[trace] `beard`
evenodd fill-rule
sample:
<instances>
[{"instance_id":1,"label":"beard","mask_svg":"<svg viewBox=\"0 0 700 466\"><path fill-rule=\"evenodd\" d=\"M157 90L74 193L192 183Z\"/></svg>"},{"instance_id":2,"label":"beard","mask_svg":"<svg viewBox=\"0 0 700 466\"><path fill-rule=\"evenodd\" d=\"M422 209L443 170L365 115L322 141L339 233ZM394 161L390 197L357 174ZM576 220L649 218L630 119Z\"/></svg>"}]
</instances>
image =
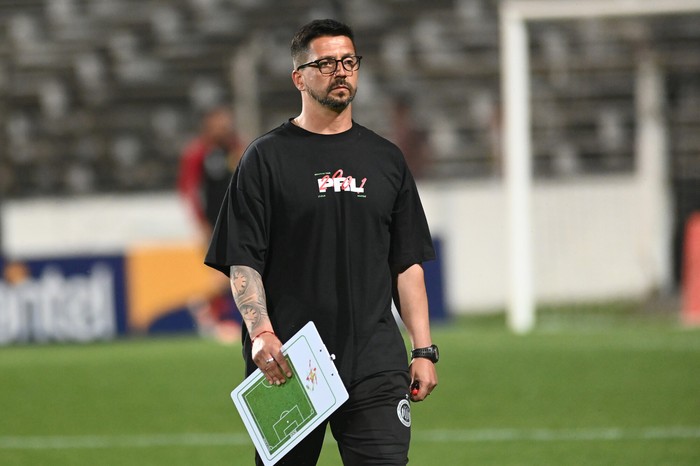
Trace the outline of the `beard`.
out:
<instances>
[{"instance_id":1,"label":"beard","mask_svg":"<svg viewBox=\"0 0 700 466\"><path fill-rule=\"evenodd\" d=\"M353 100L356 93L356 89L344 79L340 79L333 82L326 90L324 94L319 93L310 88L308 94L323 106L339 113L349 106L349 105ZM347 96L340 98L331 96L331 92L337 87L341 85L347 87Z\"/></svg>"}]
</instances>

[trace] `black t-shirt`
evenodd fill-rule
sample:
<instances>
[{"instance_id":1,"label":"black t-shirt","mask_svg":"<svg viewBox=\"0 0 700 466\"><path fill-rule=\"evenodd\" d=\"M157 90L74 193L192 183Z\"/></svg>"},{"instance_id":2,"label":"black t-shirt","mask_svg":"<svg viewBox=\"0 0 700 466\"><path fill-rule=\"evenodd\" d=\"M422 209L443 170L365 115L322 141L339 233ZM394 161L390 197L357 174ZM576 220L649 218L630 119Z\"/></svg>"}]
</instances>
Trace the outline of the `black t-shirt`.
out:
<instances>
[{"instance_id":1,"label":"black t-shirt","mask_svg":"<svg viewBox=\"0 0 700 466\"><path fill-rule=\"evenodd\" d=\"M269 317L279 338L284 342L310 320L314 321L329 351L337 356L335 362L346 385L373 374L389 370L407 370L407 356L402 337L391 312L392 277L409 266L435 257L427 223L414 181L398 148L390 142L356 123L347 132L331 135L314 134L287 122L253 142L246 151L232 179L215 226L205 263L227 274L231 265L250 266L261 274L265 286ZM248 374L256 368L250 358L250 342L244 331L244 351Z\"/></svg>"}]
</instances>

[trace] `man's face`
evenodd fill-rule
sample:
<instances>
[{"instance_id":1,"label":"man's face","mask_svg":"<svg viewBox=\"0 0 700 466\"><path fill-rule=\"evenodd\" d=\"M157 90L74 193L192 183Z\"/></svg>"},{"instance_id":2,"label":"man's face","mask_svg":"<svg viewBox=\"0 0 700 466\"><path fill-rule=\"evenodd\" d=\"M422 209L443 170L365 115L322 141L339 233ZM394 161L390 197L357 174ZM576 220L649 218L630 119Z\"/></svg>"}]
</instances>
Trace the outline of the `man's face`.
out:
<instances>
[{"instance_id":1,"label":"man's face","mask_svg":"<svg viewBox=\"0 0 700 466\"><path fill-rule=\"evenodd\" d=\"M205 124L205 131L208 138L214 143L224 145L229 142L233 134L233 117L231 113L225 110L217 110L209 115L206 119Z\"/></svg>"},{"instance_id":2,"label":"man's face","mask_svg":"<svg viewBox=\"0 0 700 466\"><path fill-rule=\"evenodd\" d=\"M298 71L301 75L304 85L303 91L307 92L316 102L325 107L340 113L351 103L355 96L359 70L351 71L345 70L342 65L338 62L335 73L328 75L321 74L318 68L310 66ZM356 54L351 39L345 36L325 36L314 39L309 45L308 62L324 58L342 59Z\"/></svg>"}]
</instances>

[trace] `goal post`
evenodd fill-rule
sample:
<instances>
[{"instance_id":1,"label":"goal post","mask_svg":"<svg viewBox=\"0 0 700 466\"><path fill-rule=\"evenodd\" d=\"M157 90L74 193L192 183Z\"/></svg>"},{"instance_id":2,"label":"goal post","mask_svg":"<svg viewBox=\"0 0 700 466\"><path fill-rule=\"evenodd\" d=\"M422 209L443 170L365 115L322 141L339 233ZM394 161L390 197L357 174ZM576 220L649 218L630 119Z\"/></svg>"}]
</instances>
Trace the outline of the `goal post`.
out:
<instances>
[{"instance_id":1,"label":"goal post","mask_svg":"<svg viewBox=\"0 0 700 466\"><path fill-rule=\"evenodd\" d=\"M604 18L700 13L700 0L588 0L584 2L555 0L507 0L500 4L500 34L503 110L503 142L505 166L504 177L508 215L509 296L507 302L507 323L515 333L525 333L531 330L535 323L536 300L534 283L533 226L532 193L533 189L529 54L527 25L532 22L570 20L599 17ZM648 112L638 112L637 132L653 128L656 123L643 120L654 117ZM637 145L641 144L638 134Z\"/></svg>"}]
</instances>

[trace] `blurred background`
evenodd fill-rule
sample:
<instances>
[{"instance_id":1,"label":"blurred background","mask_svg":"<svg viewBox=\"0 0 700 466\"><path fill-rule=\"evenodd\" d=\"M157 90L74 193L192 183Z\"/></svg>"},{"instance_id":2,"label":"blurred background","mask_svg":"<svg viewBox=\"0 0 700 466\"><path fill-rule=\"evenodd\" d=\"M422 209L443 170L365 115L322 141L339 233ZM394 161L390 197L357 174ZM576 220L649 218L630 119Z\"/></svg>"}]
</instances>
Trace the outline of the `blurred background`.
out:
<instances>
[{"instance_id":1,"label":"blurred background","mask_svg":"<svg viewBox=\"0 0 700 466\"><path fill-rule=\"evenodd\" d=\"M202 117L214 106L229 108L239 147L298 113L300 99L290 82L289 40L298 26L315 17L338 17L355 27L358 53L364 56L354 118L401 145L417 179L432 230L441 247L441 260L429 274L435 316L504 311L511 297L508 237L519 234L508 221L504 165L498 0L381 1L377 2L205 0L1 0L0 5L0 150L1 242L5 265L0 297L5 318L0 320L0 342L62 338L25 315L37 300L20 290L33 287L45 290L46 302L81 300L67 291L73 278L89 284L95 267L105 269L106 302L117 314L106 334L192 326L192 302L205 302L217 286L198 261L206 237L177 187L185 146L200 132ZM567 19L529 22L529 87L532 99L532 277L537 305L571 305L611 301L662 302L665 309L680 311L687 221L700 204L700 12L636 17Z\"/></svg>"}]
</instances>

